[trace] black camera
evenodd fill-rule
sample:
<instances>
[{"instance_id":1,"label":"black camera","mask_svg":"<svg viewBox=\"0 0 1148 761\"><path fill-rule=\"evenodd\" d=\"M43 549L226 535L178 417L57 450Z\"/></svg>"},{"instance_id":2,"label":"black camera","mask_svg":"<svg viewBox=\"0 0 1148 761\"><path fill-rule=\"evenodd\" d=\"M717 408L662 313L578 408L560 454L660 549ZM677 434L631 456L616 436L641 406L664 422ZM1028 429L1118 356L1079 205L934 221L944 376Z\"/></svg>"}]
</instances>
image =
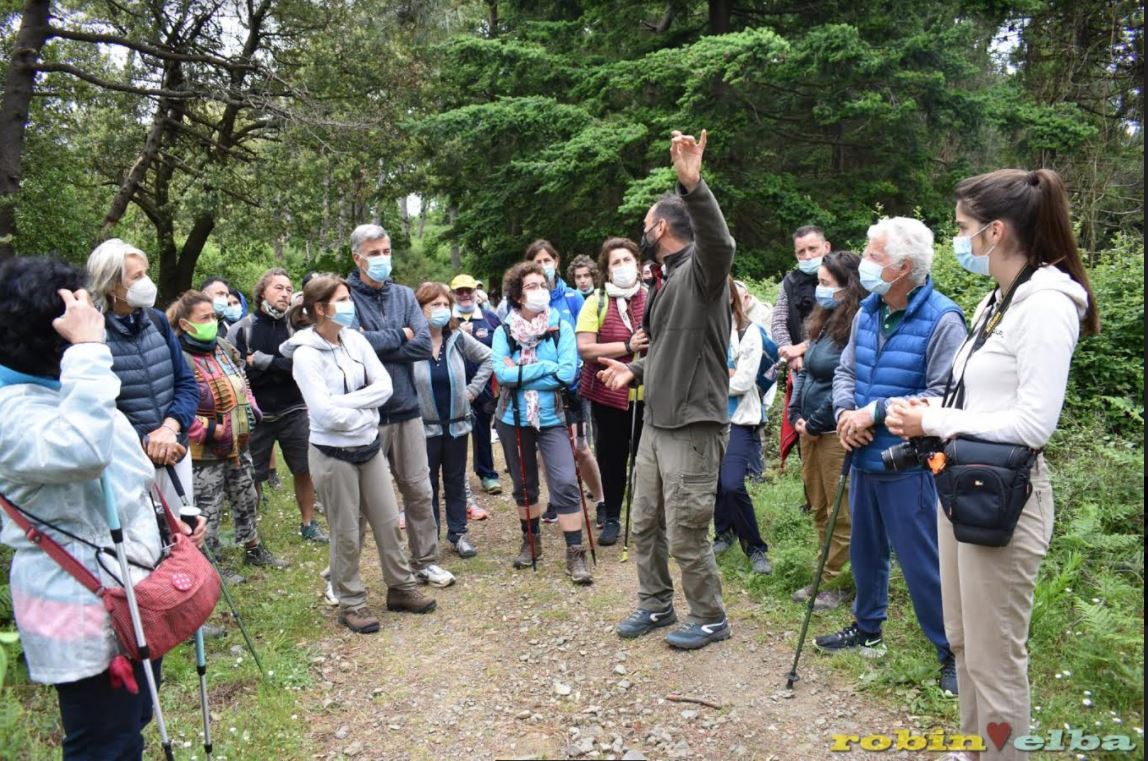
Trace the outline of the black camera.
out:
<instances>
[{"instance_id":1,"label":"black camera","mask_svg":"<svg viewBox=\"0 0 1148 761\"><path fill-rule=\"evenodd\" d=\"M882 461L886 470L897 471L918 467L930 467L930 460L935 454L943 452L944 442L941 438L929 436L912 438L903 443L895 445L881 452Z\"/></svg>"}]
</instances>

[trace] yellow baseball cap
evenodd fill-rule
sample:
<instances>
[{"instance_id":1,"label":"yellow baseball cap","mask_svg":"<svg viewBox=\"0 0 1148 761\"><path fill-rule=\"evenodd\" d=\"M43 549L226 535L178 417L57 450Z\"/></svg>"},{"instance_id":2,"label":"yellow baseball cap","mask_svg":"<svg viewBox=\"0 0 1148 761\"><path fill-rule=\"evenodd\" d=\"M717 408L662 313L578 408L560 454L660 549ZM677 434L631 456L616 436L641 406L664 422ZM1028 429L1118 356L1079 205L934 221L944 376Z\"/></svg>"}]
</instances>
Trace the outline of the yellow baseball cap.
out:
<instances>
[{"instance_id":1,"label":"yellow baseball cap","mask_svg":"<svg viewBox=\"0 0 1148 761\"><path fill-rule=\"evenodd\" d=\"M451 281L450 286L451 290L466 289L474 289L478 287L478 283L474 278L467 274L459 274Z\"/></svg>"}]
</instances>

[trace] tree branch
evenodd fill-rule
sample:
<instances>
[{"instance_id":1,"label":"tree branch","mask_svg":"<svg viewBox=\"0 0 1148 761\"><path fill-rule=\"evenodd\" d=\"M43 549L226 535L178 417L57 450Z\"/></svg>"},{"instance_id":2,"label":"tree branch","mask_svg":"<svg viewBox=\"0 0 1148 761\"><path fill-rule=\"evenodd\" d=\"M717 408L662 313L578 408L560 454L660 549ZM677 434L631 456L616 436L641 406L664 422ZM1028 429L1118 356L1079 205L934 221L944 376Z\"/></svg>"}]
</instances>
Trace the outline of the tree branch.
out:
<instances>
[{"instance_id":1,"label":"tree branch","mask_svg":"<svg viewBox=\"0 0 1148 761\"><path fill-rule=\"evenodd\" d=\"M159 88L148 88L113 82L102 79L69 64L57 63L41 63L36 65L36 70L40 72L54 72L68 74L103 89L149 97L168 98L175 100L184 100L196 98L198 94L190 91L176 91Z\"/></svg>"},{"instance_id":2,"label":"tree branch","mask_svg":"<svg viewBox=\"0 0 1148 761\"><path fill-rule=\"evenodd\" d=\"M137 52L165 60L208 64L229 70L236 69L257 70L258 66L248 62L229 60L212 56L181 53L135 41L117 35L96 33L52 27L51 32L52 36L75 41L115 45L128 48Z\"/></svg>"}]
</instances>

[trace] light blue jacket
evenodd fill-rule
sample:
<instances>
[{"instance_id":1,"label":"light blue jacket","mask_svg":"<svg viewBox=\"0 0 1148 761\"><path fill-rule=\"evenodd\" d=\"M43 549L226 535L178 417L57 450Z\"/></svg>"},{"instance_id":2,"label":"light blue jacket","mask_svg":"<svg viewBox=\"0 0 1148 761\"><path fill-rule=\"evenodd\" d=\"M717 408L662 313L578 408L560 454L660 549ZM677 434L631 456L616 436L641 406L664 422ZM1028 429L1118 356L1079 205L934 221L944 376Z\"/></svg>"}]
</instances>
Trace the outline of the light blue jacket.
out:
<instances>
[{"instance_id":1,"label":"light blue jacket","mask_svg":"<svg viewBox=\"0 0 1148 761\"><path fill-rule=\"evenodd\" d=\"M98 546L112 547L100 481L101 473L108 477L118 506L128 558L153 567L160 554L160 537L148 493L155 479L155 467L146 456L134 428L116 405L122 382L112 370L113 356L106 344L87 343L69 347L62 356L60 381L22 375L6 368L0 369L0 493L28 512ZM10 573L13 607L31 680L52 685L79 680L105 672L117 649L110 618L99 598L77 582L0 510L0 541L16 550ZM119 571L114 556L97 563L95 550L47 527L46 531L106 586L121 586L103 567ZM148 572L133 568L133 580L138 584Z\"/></svg>"},{"instance_id":2,"label":"light blue jacket","mask_svg":"<svg viewBox=\"0 0 1148 761\"><path fill-rule=\"evenodd\" d=\"M560 391L573 383L578 368L578 355L573 325L568 322L554 309L549 309L550 335L543 337L536 348L536 362L521 367L517 365L522 351L518 348L512 353L508 343L508 324L496 331L492 347L492 358L495 376L502 389L499 404L499 420L508 425L514 425L514 405L508 394L515 393L520 412L520 426L527 426L524 390L540 391L540 426L544 428L566 424ZM509 356L514 362L516 367L508 367L504 361ZM521 387L518 386L521 372Z\"/></svg>"}]
</instances>

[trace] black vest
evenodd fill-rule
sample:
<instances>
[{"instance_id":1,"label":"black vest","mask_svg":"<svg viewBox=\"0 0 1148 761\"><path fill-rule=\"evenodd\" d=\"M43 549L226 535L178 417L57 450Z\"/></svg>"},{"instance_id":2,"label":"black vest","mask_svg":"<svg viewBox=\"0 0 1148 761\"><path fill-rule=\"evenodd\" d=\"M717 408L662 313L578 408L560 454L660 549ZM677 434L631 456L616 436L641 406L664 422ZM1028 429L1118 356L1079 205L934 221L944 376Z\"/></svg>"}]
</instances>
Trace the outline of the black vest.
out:
<instances>
[{"instance_id":1,"label":"black vest","mask_svg":"<svg viewBox=\"0 0 1148 761\"><path fill-rule=\"evenodd\" d=\"M805 321L811 313L815 304L815 290L818 283L817 275L807 275L796 269L790 271L783 280L781 286L785 292L788 303L788 312L786 316L786 326L793 345L801 343L805 337Z\"/></svg>"}]
</instances>

